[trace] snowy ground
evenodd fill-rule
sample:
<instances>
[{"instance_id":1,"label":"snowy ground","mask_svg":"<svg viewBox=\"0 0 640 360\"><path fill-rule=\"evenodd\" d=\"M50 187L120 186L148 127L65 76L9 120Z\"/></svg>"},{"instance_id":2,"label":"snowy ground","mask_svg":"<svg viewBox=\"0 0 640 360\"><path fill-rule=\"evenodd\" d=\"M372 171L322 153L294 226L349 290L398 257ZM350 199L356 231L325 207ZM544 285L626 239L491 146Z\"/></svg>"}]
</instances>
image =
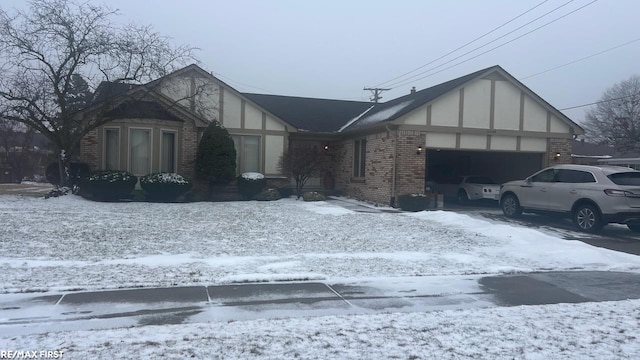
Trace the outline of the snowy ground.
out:
<instances>
[{"instance_id":1,"label":"snowy ground","mask_svg":"<svg viewBox=\"0 0 640 360\"><path fill-rule=\"evenodd\" d=\"M557 270L595 270L640 271L640 258L566 240L528 228L494 223L455 213L438 211L413 214L355 213L328 202L307 203L290 199L273 202L196 203L192 204L94 203L75 196L48 199L1 195L0 200L0 293L223 283L253 281L457 275ZM65 350L65 358L159 357L282 358L300 356L304 358L529 358L631 358L640 351L638 338L640 301L544 306L404 314L359 315L148 327L102 331L76 331L0 339L0 350Z\"/></svg>"}]
</instances>

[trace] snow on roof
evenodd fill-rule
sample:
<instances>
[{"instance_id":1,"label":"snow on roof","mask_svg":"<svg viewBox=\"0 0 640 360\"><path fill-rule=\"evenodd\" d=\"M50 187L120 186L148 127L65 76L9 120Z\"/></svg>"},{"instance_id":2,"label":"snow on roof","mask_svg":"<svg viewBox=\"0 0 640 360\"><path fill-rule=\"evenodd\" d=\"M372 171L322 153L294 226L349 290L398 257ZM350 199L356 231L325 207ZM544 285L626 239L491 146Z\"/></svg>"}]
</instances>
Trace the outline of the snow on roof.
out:
<instances>
[{"instance_id":1,"label":"snow on roof","mask_svg":"<svg viewBox=\"0 0 640 360\"><path fill-rule=\"evenodd\" d=\"M413 103L415 99L411 99L398 104L363 118L359 120L356 124L358 126L370 125L373 124L383 122L393 117L398 113Z\"/></svg>"},{"instance_id":2,"label":"snow on roof","mask_svg":"<svg viewBox=\"0 0 640 360\"><path fill-rule=\"evenodd\" d=\"M338 132L342 132L342 131L350 126L355 122L358 121L358 120L376 106L375 105L375 104L373 105L357 116L349 121L338 130Z\"/></svg>"}]
</instances>

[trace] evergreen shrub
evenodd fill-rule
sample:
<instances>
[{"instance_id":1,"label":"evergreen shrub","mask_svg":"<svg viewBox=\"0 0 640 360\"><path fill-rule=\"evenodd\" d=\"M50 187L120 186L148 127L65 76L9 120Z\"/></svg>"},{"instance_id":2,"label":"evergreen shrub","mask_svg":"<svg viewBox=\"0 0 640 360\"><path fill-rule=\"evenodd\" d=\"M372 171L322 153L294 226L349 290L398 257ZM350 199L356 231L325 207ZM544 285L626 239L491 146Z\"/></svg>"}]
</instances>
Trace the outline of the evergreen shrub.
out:
<instances>
[{"instance_id":1,"label":"evergreen shrub","mask_svg":"<svg viewBox=\"0 0 640 360\"><path fill-rule=\"evenodd\" d=\"M121 171L108 170L104 171L98 171L91 173L81 185L82 193L85 194L89 194L93 199L103 201L116 201L121 199L128 198L135 187L138 179L131 172Z\"/></svg>"},{"instance_id":2,"label":"evergreen shrub","mask_svg":"<svg viewBox=\"0 0 640 360\"><path fill-rule=\"evenodd\" d=\"M147 199L154 201L159 201L163 202L168 201L175 201L180 196L190 191L193 185L191 180L185 177L175 173L152 173L140 178L140 186L145 192Z\"/></svg>"},{"instance_id":3,"label":"evergreen shrub","mask_svg":"<svg viewBox=\"0 0 640 360\"><path fill-rule=\"evenodd\" d=\"M254 198L258 194L259 194L266 185L266 180L262 174L258 173L251 172L247 172L240 175L237 180L237 187L239 192L245 200L249 200Z\"/></svg>"}]
</instances>

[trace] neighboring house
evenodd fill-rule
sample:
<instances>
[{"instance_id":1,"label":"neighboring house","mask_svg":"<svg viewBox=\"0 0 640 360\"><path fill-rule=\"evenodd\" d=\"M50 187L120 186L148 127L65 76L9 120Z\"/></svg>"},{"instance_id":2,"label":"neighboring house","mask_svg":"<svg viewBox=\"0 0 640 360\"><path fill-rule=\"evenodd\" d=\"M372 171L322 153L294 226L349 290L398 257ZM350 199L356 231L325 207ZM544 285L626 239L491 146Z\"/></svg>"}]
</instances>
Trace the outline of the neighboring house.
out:
<instances>
[{"instance_id":1,"label":"neighboring house","mask_svg":"<svg viewBox=\"0 0 640 360\"><path fill-rule=\"evenodd\" d=\"M272 181L286 182L278 171L278 161L284 150L298 142L313 144L323 151L331 168L310 186L334 188L349 196L381 204L394 205L397 195L424 192L427 181L441 182L460 175L489 175L500 182L521 178L551 163L571 163L571 141L584 130L497 65L384 103L315 99L287 96L240 93L194 64L165 77L152 91L148 85L125 90L130 93L147 89L142 103L116 105L109 115L114 120L87 135L83 140L81 148L82 159L95 169L114 168L132 171L137 175L158 171L173 171L192 176L199 135L209 121L220 121L233 136L238 154L238 172L255 171L263 173Z\"/></svg>"},{"instance_id":2,"label":"neighboring house","mask_svg":"<svg viewBox=\"0 0 640 360\"><path fill-rule=\"evenodd\" d=\"M632 152L618 152L613 146L605 145L598 145L579 140L581 141L573 141L572 148L572 153L573 163L588 165L611 165L629 167L640 171L640 153Z\"/></svg>"},{"instance_id":3,"label":"neighboring house","mask_svg":"<svg viewBox=\"0 0 640 360\"><path fill-rule=\"evenodd\" d=\"M45 175L45 170L52 152L49 149L49 140L43 135L39 133L35 133L29 136L21 132L17 132L11 135L10 144L0 144L0 183L18 183L25 179L36 180L43 180Z\"/></svg>"},{"instance_id":4,"label":"neighboring house","mask_svg":"<svg viewBox=\"0 0 640 360\"><path fill-rule=\"evenodd\" d=\"M614 156L616 152L613 147L605 145L599 145L587 142L583 139L579 140L574 140L572 143L572 163L584 165L598 165Z\"/></svg>"}]
</instances>

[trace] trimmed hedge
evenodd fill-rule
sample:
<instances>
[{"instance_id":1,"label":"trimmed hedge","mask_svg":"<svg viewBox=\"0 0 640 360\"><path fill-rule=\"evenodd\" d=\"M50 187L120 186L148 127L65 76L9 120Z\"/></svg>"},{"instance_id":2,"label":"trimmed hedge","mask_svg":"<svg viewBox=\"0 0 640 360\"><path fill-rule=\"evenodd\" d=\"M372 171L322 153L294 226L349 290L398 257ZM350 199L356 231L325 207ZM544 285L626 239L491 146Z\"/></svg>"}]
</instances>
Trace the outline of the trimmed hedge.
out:
<instances>
[{"instance_id":1,"label":"trimmed hedge","mask_svg":"<svg viewBox=\"0 0 640 360\"><path fill-rule=\"evenodd\" d=\"M153 173L140 178L140 186L145 192L148 200L165 202L174 201L180 196L190 191L193 185L190 179L174 173Z\"/></svg>"},{"instance_id":2,"label":"trimmed hedge","mask_svg":"<svg viewBox=\"0 0 640 360\"><path fill-rule=\"evenodd\" d=\"M109 170L105 171L98 171L91 173L81 186L83 192L90 194L93 199L103 201L116 201L124 198L128 198L135 187L138 179L132 173L124 171L116 171Z\"/></svg>"},{"instance_id":3,"label":"trimmed hedge","mask_svg":"<svg viewBox=\"0 0 640 360\"><path fill-rule=\"evenodd\" d=\"M244 199L248 200L252 199L261 192L266 185L266 180L263 175L259 173L254 173L248 172L240 175L237 180L237 187L239 192L243 197Z\"/></svg>"},{"instance_id":4,"label":"trimmed hedge","mask_svg":"<svg viewBox=\"0 0 640 360\"><path fill-rule=\"evenodd\" d=\"M291 197L294 193L293 189L290 187L281 187L277 189L282 199L283 198L287 198Z\"/></svg>"},{"instance_id":5,"label":"trimmed hedge","mask_svg":"<svg viewBox=\"0 0 640 360\"><path fill-rule=\"evenodd\" d=\"M317 192L305 192L302 197L304 201L325 201L326 199L325 195L321 193Z\"/></svg>"},{"instance_id":6,"label":"trimmed hedge","mask_svg":"<svg viewBox=\"0 0 640 360\"><path fill-rule=\"evenodd\" d=\"M273 201L281 199L281 197L280 193L277 189L272 188L264 190L255 196L254 199L258 201Z\"/></svg>"},{"instance_id":7,"label":"trimmed hedge","mask_svg":"<svg viewBox=\"0 0 640 360\"><path fill-rule=\"evenodd\" d=\"M414 212L421 211L425 210L429 208L431 203L431 199L423 194L406 194L398 196L398 202L400 209L406 211L410 211Z\"/></svg>"}]
</instances>

